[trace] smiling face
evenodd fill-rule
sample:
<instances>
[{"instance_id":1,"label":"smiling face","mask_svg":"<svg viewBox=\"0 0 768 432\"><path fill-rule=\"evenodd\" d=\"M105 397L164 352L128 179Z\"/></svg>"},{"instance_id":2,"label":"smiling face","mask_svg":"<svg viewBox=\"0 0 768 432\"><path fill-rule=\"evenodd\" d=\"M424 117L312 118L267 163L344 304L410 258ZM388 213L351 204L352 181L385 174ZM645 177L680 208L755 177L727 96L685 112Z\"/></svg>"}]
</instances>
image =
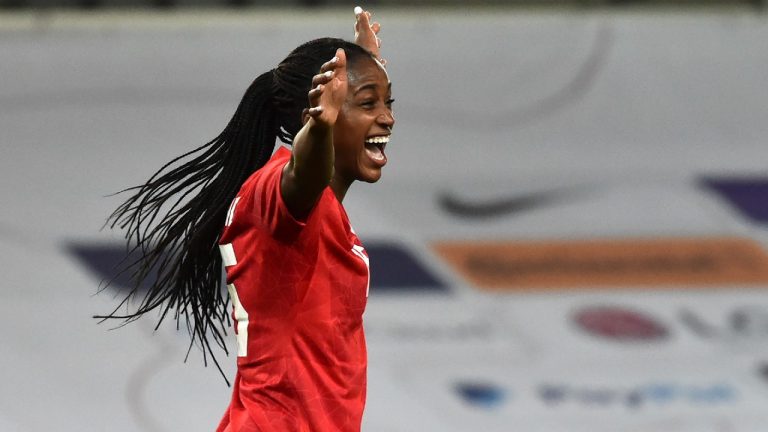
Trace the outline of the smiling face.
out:
<instances>
[{"instance_id":1,"label":"smiling face","mask_svg":"<svg viewBox=\"0 0 768 432\"><path fill-rule=\"evenodd\" d=\"M395 122L392 111L391 84L383 67L372 58L363 58L348 67L348 88L346 100L339 113L334 129L335 171L332 182L336 187L347 188L356 180L372 183L378 181L381 176L381 170L387 161L384 151Z\"/></svg>"}]
</instances>

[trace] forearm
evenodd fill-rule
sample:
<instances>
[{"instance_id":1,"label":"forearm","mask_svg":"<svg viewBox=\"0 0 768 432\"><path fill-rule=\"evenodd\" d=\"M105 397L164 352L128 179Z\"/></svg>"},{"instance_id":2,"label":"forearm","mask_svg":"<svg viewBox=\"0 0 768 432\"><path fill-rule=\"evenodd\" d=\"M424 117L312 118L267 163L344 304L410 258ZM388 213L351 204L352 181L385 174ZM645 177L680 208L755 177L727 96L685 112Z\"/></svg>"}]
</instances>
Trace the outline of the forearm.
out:
<instances>
[{"instance_id":1,"label":"forearm","mask_svg":"<svg viewBox=\"0 0 768 432\"><path fill-rule=\"evenodd\" d=\"M333 136L332 127L310 118L303 128L298 132L294 140L291 164L297 187L304 189L315 189L322 191L329 183L333 175L334 159Z\"/></svg>"},{"instance_id":2,"label":"forearm","mask_svg":"<svg viewBox=\"0 0 768 432\"><path fill-rule=\"evenodd\" d=\"M298 219L302 219L307 216L332 178L334 169L334 154L332 132L332 127L319 122L311 117L294 138L291 160L284 169L281 182L283 199L292 215Z\"/></svg>"}]
</instances>

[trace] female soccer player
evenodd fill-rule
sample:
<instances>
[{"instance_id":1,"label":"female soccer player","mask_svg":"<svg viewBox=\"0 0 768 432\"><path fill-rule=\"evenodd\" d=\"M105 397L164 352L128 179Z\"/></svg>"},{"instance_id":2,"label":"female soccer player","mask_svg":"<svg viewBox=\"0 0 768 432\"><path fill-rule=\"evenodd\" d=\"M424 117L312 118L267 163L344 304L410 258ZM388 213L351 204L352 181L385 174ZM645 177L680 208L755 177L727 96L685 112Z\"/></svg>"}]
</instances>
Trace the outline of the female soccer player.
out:
<instances>
[{"instance_id":1,"label":"female soccer player","mask_svg":"<svg viewBox=\"0 0 768 432\"><path fill-rule=\"evenodd\" d=\"M366 394L366 350L361 319L368 296L368 257L352 227L341 202L354 181L377 182L387 160L384 152L394 124L390 81L379 57L378 23L371 24L368 11L356 14L356 44L329 38L303 43L274 69L258 76L247 90L231 121L216 139L166 164L112 215L113 224L127 229L127 237L143 257L133 264L139 283L153 270L158 274L135 313L108 317L132 320L158 307L164 317L172 309L177 320L183 315L193 337L210 353L210 338L223 347L224 321L228 321L227 302L220 288L222 263L226 269L228 294L232 305L238 352L238 368L231 401L217 432L359 431ZM276 138L293 147L274 151ZM167 214L158 215L168 202Z\"/></svg>"}]
</instances>

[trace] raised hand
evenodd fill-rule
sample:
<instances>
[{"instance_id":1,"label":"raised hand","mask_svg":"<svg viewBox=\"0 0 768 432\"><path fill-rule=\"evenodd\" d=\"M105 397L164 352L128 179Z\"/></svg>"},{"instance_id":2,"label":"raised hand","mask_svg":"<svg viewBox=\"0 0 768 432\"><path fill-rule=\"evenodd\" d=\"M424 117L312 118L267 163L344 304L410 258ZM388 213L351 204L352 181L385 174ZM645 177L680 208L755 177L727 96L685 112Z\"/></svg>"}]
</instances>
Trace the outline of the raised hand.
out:
<instances>
[{"instance_id":1,"label":"raised hand","mask_svg":"<svg viewBox=\"0 0 768 432\"><path fill-rule=\"evenodd\" d=\"M355 27L355 43L360 46L371 52L382 65L386 65L386 60L382 59L380 54L381 40L378 35L382 26L377 22L371 22L372 13L364 10L358 6L354 10L356 18Z\"/></svg>"},{"instance_id":2,"label":"raised hand","mask_svg":"<svg viewBox=\"0 0 768 432\"><path fill-rule=\"evenodd\" d=\"M339 112L346 98L347 88L348 84L347 81L346 58L345 53L343 49L337 49L335 57L322 65L319 74L315 75L312 80L312 89L308 92L309 104L309 108L307 112L315 121L323 125L332 127L335 123Z\"/></svg>"}]
</instances>

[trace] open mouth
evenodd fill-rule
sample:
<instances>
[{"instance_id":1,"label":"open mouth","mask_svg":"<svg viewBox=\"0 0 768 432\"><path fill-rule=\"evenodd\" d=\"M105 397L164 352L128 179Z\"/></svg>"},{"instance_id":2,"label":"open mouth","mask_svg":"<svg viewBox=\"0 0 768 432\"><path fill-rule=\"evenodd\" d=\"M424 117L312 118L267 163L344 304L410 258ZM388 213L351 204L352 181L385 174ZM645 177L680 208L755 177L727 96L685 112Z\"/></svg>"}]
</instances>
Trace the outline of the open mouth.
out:
<instances>
[{"instance_id":1,"label":"open mouth","mask_svg":"<svg viewBox=\"0 0 768 432\"><path fill-rule=\"evenodd\" d=\"M383 165L386 161L386 156L384 150L389 141L390 137L388 134L383 136L378 136L370 137L365 140L365 147L368 154L374 161L378 162Z\"/></svg>"}]
</instances>

